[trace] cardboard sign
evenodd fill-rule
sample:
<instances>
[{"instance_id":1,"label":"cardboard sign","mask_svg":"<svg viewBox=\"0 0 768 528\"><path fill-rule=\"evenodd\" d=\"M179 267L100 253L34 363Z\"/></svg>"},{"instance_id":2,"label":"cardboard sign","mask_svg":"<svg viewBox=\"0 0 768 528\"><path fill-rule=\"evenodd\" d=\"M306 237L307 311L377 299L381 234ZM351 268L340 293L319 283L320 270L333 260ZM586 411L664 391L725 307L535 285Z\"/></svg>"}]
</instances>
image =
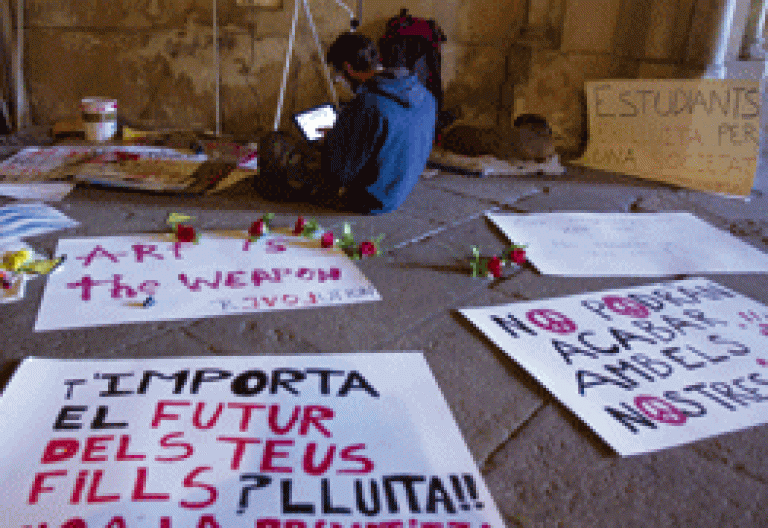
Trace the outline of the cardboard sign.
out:
<instances>
[{"instance_id":1,"label":"cardboard sign","mask_svg":"<svg viewBox=\"0 0 768 528\"><path fill-rule=\"evenodd\" d=\"M526 252L530 262L542 273L566 276L659 276L686 273L725 273L768 272L768 255L731 235L713 227L689 213L628 214L624 213L577 213L520 214L487 213L487 217L513 242L527 244Z\"/></svg>"},{"instance_id":2,"label":"cardboard sign","mask_svg":"<svg viewBox=\"0 0 768 528\"><path fill-rule=\"evenodd\" d=\"M136 322L195 318L240 313L316 307L380 300L379 294L348 257L337 249L321 249L318 240L273 233L251 243L244 231L202 233L198 244L173 242L170 234L150 234L82 239L63 239L58 242L57 255L67 255L67 260L60 273L49 278L35 327L36 331ZM147 307L143 305L148 296L154 297L154 304Z\"/></svg>"},{"instance_id":3,"label":"cardboard sign","mask_svg":"<svg viewBox=\"0 0 768 528\"><path fill-rule=\"evenodd\" d=\"M759 148L760 122L760 90L758 81L733 80L605 80L585 83L589 121L589 143L583 157L573 163L600 169L623 173L705 191L738 195L749 195L756 171Z\"/></svg>"},{"instance_id":4,"label":"cardboard sign","mask_svg":"<svg viewBox=\"0 0 768 528\"><path fill-rule=\"evenodd\" d=\"M702 278L662 284L495 307L462 309L461 313L559 399L621 455L632 455L684 444L695 440L768 422L768 307Z\"/></svg>"},{"instance_id":5,"label":"cardboard sign","mask_svg":"<svg viewBox=\"0 0 768 528\"><path fill-rule=\"evenodd\" d=\"M0 463L0 524L5 528L39 527L94 528L373 528L501 528L504 524L421 353L374 353L360 354L75 361L28 359L21 364L0 403L0 445L7 454Z\"/></svg>"}]
</instances>

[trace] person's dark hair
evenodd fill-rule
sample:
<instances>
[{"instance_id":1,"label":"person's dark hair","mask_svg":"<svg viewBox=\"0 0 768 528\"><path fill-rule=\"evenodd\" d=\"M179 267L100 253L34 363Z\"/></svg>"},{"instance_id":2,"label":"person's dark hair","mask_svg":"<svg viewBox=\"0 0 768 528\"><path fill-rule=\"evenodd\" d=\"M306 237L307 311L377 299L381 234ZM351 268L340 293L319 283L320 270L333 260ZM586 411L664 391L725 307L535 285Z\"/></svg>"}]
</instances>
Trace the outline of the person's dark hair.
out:
<instances>
[{"instance_id":1,"label":"person's dark hair","mask_svg":"<svg viewBox=\"0 0 768 528\"><path fill-rule=\"evenodd\" d=\"M326 62L330 64L339 70L343 70L343 63L348 62L353 70L360 72L372 70L379 62L379 54L375 44L370 38L358 33L343 33L335 40L326 53Z\"/></svg>"}]
</instances>

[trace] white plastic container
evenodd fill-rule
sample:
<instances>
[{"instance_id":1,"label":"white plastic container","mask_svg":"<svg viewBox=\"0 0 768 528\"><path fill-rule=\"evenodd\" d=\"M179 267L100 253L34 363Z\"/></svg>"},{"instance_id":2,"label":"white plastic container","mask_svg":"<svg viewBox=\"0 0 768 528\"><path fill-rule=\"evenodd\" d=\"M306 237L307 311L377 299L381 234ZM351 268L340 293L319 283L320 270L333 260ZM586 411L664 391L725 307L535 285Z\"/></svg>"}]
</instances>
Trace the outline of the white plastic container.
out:
<instances>
[{"instance_id":1,"label":"white plastic container","mask_svg":"<svg viewBox=\"0 0 768 528\"><path fill-rule=\"evenodd\" d=\"M82 117L86 140L93 141L107 141L115 137L117 130L117 100L100 97L87 97L82 99L81 104Z\"/></svg>"}]
</instances>

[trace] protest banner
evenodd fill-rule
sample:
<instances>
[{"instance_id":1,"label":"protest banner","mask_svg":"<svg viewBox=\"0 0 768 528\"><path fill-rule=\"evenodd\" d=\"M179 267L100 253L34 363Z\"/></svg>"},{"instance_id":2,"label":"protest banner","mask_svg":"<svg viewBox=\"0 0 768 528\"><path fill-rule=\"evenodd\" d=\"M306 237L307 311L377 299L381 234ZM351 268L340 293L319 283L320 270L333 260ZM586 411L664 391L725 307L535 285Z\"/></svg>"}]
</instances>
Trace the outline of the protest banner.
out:
<instances>
[{"instance_id":1,"label":"protest banner","mask_svg":"<svg viewBox=\"0 0 768 528\"><path fill-rule=\"evenodd\" d=\"M0 525L6 528L501 528L504 524L421 353L370 353L357 354L73 361L30 358L21 364L0 402L0 445L6 455L0 463Z\"/></svg>"},{"instance_id":2,"label":"protest banner","mask_svg":"<svg viewBox=\"0 0 768 528\"><path fill-rule=\"evenodd\" d=\"M57 255L68 255L61 272L48 279L35 327L35 331L137 322L196 318L229 314L327 306L379 300L380 295L349 258L339 249L321 248L318 240L281 234L275 232L251 242L244 231L202 233L198 243L176 243L170 234L151 234L59 240ZM151 296L154 303L146 307L143 302Z\"/></svg>"},{"instance_id":3,"label":"protest banner","mask_svg":"<svg viewBox=\"0 0 768 528\"><path fill-rule=\"evenodd\" d=\"M525 241L530 245L526 250L527 258L541 273L568 276L660 276L684 273L733 273L768 272L768 255L724 231L715 228L689 213L598 213L565 212L540 214L507 214L487 213L487 217L512 241Z\"/></svg>"},{"instance_id":4,"label":"protest banner","mask_svg":"<svg viewBox=\"0 0 768 528\"><path fill-rule=\"evenodd\" d=\"M573 163L599 169L623 173L705 191L747 196L752 188L759 150L760 122L760 90L758 81L740 80L699 80L604 80L585 83L589 129L589 141L583 157Z\"/></svg>"},{"instance_id":5,"label":"protest banner","mask_svg":"<svg viewBox=\"0 0 768 528\"><path fill-rule=\"evenodd\" d=\"M461 309L461 313L515 361L523 367L622 456L645 453L768 422L768 307L705 279L696 279L494 307Z\"/></svg>"}]
</instances>

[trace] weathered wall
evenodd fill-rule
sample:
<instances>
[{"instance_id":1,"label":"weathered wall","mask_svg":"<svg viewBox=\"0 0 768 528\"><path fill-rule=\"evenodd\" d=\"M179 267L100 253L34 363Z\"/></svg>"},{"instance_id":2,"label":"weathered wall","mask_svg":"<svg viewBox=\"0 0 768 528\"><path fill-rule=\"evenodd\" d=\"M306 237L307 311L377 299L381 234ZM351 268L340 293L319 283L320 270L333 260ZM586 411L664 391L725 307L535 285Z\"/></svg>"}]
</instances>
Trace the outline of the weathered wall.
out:
<instances>
[{"instance_id":1,"label":"weathered wall","mask_svg":"<svg viewBox=\"0 0 768 528\"><path fill-rule=\"evenodd\" d=\"M600 78L666 78L686 76L706 66L719 0L425 0L419 1L365 0L361 31L377 39L387 19L406 6L414 15L436 19L449 38L443 49L443 73L446 108L460 107L465 121L506 127L515 115L525 112L540 112L552 122L562 151L576 152L585 129L581 94L584 80ZM212 0L26 0L26 74L33 122L43 125L75 114L79 100L85 95L107 95L119 99L121 117L130 123L212 129L215 124L212 16ZM264 10L235 6L235 0L218 0L221 52L221 90L223 131L240 134L259 133L272 127L294 1L284 0L282 10ZM284 113L329 99L308 26L301 17ZM327 46L338 33L348 28L348 15L331 0L309 0L322 41ZM358 1L345 0L354 10Z\"/></svg>"}]
</instances>

